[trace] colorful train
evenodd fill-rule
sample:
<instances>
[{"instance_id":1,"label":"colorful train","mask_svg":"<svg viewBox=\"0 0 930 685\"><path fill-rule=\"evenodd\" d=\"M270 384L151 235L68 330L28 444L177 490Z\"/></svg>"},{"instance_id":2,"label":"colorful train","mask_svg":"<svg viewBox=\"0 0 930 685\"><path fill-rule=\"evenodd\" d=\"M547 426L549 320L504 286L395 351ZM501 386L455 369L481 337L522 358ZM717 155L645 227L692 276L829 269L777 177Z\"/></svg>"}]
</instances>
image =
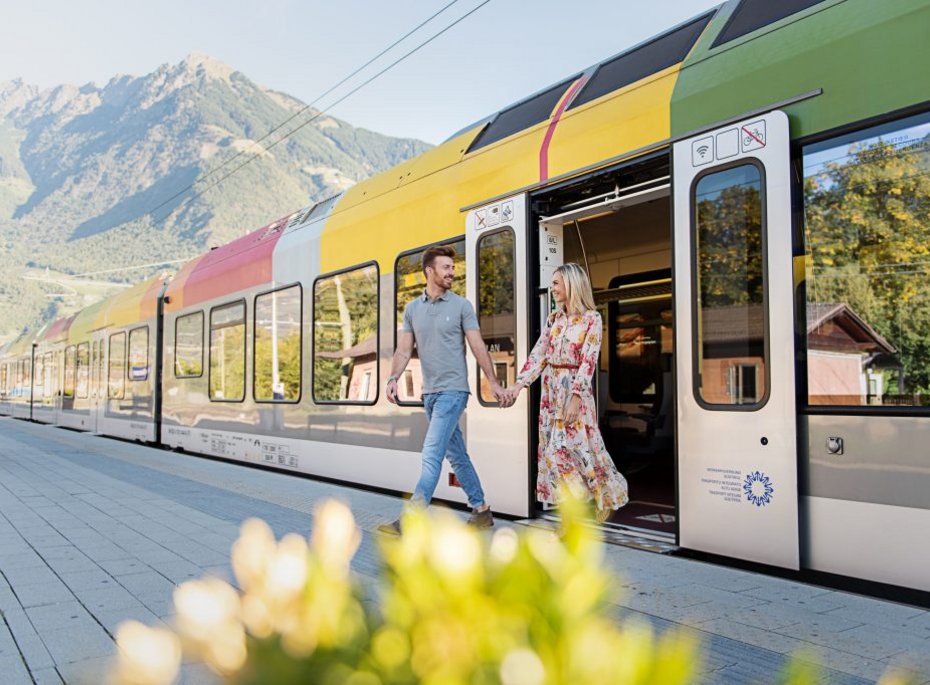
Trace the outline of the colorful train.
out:
<instances>
[{"instance_id":1,"label":"colorful train","mask_svg":"<svg viewBox=\"0 0 930 685\"><path fill-rule=\"evenodd\" d=\"M420 156L193 260L171 278L153 279L17 340L0 350L0 413L393 491L406 491L416 480L425 422L419 403L420 374L415 360L400 381L401 407L388 403L383 392L402 307L423 288L418 257L428 245L451 242L459 254L457 289L474 303L500 382L512 383L552 305L546 288L553 268L568 260L587 266L606 328L597 385L599 421L609 449L631 485L631 502L607 526L683 548L813 574L865 580L899 590L930 592L930 479L930 115L930 1L732 0L475 123ZM511 409L495 406L470 359L473 396L465 417L468 447L496 512L519 517L547 516L534 499L537 399L525 395ZM453 473L446 472L437 495L454 503L464 499Z\"/></svg>"}]
</instances>

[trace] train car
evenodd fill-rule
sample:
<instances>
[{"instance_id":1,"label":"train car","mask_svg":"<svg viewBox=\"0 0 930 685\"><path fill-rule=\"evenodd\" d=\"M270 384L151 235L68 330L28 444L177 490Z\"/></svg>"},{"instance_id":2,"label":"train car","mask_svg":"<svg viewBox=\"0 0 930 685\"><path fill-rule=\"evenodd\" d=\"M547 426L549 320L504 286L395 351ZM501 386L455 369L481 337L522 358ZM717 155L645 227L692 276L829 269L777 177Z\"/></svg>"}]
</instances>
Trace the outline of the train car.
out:
<instances>
[{"instance_id":1,"label":"train car","mask_svg":"<svg viewBox=\"0 0 930 685\"><path fill-rule=\"evenodd\" d=\"M872 3L865 0L730 1L483 119L418 157L186 264L164 291L162 327L161 442L167 446L398 491L407 491L417 480L424 427L417 359L400 380L401 406L390 405L382 393L404 304L423 291L418 258L429 244L450 243L459 251L457 290L473 302L500 382L512 384L552 305L547 288L554 269L568 260L582 263L591 276L605 328L597 386L599 425L613 457L630 484L631 501L607 525L684 548L807 573L835 575L930 592L930 550L918 543L930 525L930 454L921 433L930 426L930 300L925 253L930 240L930 85L923 66L929 57L930 1ZM525 393L512 408L496 407L469 358L473 397L464 420L467 445L495 511L519 517L546 515L534 497L537 397ZM453 473L445 470L436 495L450 502L465 502Z\"/></svg>"},{"instance_id":2,"label":"train car","mask_svg":"<svg viewBox=\"0 0 930 685\"><path fill-rule=\"evenodd\" d=\"M159 365L160 306L166 278L159 276L134 286L78 313L67 329L67 341L61 354L63 371L59 416L60 425L128 439L153 442L157 441L157 406L160 388L158 383Z\"/></svg>"},{"instance_id":3,"label":"train car","mask_svg":"<svg viewBox=\"0 0 930 685\"><path fill-rule=\"evenodd\" d=\"M32 419L40 423L59 424L61 414L62 360L67 340L68 331L75 315L55 319L38 335L34 348L35 357L34 362L35 372L32 393Z\"/></svg>"},{"instance_id":4,"label":"train car","mask_svg":"<svg viewBox=\"0 0 930 685\"><path fill-rule=\"evenodd\" d=\"M4 391L0 400L0 414L22 419L32 419L32 383L34 356L33 351L33 342L41 332L27 330L7 345L4 351L3 364L5 371L0 373L4 382Z\"/></svg>"}]
</instances>

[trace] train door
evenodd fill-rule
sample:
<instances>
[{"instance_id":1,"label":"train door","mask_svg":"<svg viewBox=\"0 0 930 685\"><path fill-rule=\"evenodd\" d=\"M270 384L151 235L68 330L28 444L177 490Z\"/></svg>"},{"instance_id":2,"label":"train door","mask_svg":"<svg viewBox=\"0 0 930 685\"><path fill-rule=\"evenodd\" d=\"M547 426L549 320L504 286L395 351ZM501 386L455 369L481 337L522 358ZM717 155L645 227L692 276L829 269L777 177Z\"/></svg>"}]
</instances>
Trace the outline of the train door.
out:
<instances>
[{"instance_id":1,"label":"train door","mask_svg":"<svg viewBox=\"0 0 930 685\"><path fill-rule=\"evenodd\" d=\"M496 377L503 387L511 386L525 358L527 327L527 290L526 197L519 195L469 211L466 216L466 289L468 299L474 304L484 340L490 353ZM467 412L466 439L469 452L476 465L490 503L495 510L518 516L528 516L530 512L529 438L527 393L523 393L514 407L502 411L491 393L473 357L468 355L469 372L474 391Z\"/></svg>"},{"instance_id":2,"label":"train door","mask_svg":"<svg viewBox=\"0 0 930 685\"><path fill-rule=\"evenodd\" d=\"M799 568L797 456L792 262L788 117L776 110L677 142L673 150L673 177L677 392L680 546L793 569Z\"/></svg>"},{"instance_id":3,"label":"train door","mask_svg":"<svg viewBox=\"0 0 930 685\"><path fill-rule=\"evenodd\" d=\"M91 392L89 426L88 430L99 433L102 429L102 421L107 403L106 364L106 331L95 331L92 335L92 352L94 360L91 370Z\"/></svg>"}]
</instances>

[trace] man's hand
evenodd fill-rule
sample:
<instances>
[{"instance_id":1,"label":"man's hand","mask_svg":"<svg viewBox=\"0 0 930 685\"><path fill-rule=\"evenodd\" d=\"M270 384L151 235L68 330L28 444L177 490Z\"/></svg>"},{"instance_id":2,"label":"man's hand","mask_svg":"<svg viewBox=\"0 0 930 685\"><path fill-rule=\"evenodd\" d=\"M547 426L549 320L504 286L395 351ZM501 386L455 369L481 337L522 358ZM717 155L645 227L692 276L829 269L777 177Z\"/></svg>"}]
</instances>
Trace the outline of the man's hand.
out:
<instances>
[{"instance_id":1,"label":"man's hand","mask_svg":"<svg viewBox=\"0 0 930 685\"><path fill-rule=\"evenodd\" d=\"M388 401L394 404L398 404L397 389L397 380L392 378L388 380L386 387L386 393Z\"/></svg>"},{"instance_id":2,"label":"man's hand","mask_svg":"<svg viewBox=\"0 0 930 685\"><path fill-rule=\"evenodd\" d=\"M581 406L581 399L579 395L573 394L566 408L563 413L563 422L567 425L575 423L579 417Z\"/></svg>"},{"instance_id":3,"label":"man's hand","mask_svg":"<svg viewBox=\"0 0 930 685\"><path fill-rule=\"evenodd\" d=\"M516 383L510 388L505 391L509 398L507 406L512 406L516 401L524 387L521 383Z\"/></svg>"},{"instance_id":4,"label":"man's hand","mask_svg":"<svg viewBox=\"0 0 930 685\"><path fill-rule=\"evenodd\" d=\"M514 397L508 391L501 387L499 383L494 383L491 388L492 392L502 408L510 407L514 402Z\"/></svg>"}]
</instances>

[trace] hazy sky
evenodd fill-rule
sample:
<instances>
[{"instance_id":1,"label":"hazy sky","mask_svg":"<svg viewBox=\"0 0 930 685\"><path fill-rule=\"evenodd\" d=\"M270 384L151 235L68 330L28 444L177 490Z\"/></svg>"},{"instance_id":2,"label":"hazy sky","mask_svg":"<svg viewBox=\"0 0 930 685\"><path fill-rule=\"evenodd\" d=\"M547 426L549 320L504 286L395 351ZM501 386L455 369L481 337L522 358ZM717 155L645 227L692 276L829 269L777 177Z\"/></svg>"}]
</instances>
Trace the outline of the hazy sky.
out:
<instances>
[{"instance_id":1,"label":"hazy sky","mask_svg":"<svg viewBox=\"0 0 930 685\"><path fill-rule=\"evenodd\" d=\"M15 78L44 87L62 83L102 85L115 74L143 75L166 63L177 63L191 52L203 52L223 60L258 83L310 101L451 0L343 0L334 3L311 0L165 0L142 2L135 0L4 0L0 25L0 82ZM482 117L718 4L712 0L656 0L647 3L624 0L491 0L488 4L330 112L350 123L391 135L415 137L435 143ZM461 0L341 90L321 102L323 106L483 1Z\"/></svg>"}]
</instances>

